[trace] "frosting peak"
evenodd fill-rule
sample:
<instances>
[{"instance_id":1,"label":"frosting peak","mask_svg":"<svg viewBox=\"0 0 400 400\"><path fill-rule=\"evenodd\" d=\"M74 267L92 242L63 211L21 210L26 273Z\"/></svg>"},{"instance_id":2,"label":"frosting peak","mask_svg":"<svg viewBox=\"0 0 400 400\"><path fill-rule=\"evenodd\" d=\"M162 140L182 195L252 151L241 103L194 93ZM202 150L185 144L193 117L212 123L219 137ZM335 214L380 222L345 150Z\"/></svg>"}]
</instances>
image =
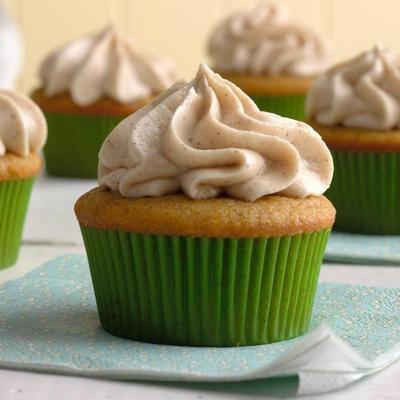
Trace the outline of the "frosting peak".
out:
<instances>
[{"instance_id":1,"label":"frosting peak","mask_svg":"<svg viewBox=\"0 0 400 400\"><path fill-rule=\"evenodd\" d=\"M40 74L45 93L49 97L68 92L76 104L83 106L91 104L104 97L108 97L119 103L127 103L162 92L176 80L176 72L174 66L168 61L138 49L130 38L119 33L114 26L110 25L100 32L71 42L50 54L41 65Z\"/></svg>"},{"instance_id":2,"label":"frosting peak","mask_svg":"<svg viewBox=\"0 0 400 400\"><path fill-rule=\"evenodd\" d=\"M47 136L47 125L43 114L37 105L27 97L14 91L4 90L0 90L0 157L7 152L12 152L19 156L24 157L28 156L30 152L38 152L44 146Z\"/></svg>"},{"instance_id":3,"label":"frosting peak","mask_svg":"<svg viewBox=\"0 0 400 400\"><path fill-rule=\"evenodd\" d=\"M206 65L202 64L194 80L188 83L178 82L152 102L124 120L113 130L103 144L99 154L99 182L127 197L160 196L183 190L187 196L195 199L210 198L223 194L242 200L251 201L268 194L283 194L296 197L321 194L329 187L333 171L332 159L328 149L318 134L307 124L260 111L252 100L235 85L212 72Z\"/></svg>"},{"instance_id":4,"label":"frosting peak","mask_svg":"<svg viewBox=\"0 0 400 400\"><path fill-rule=\"evenodd\" d=\"M365 52L354 58L331 68L316 80L309 94L307 102L307 113L309 117L324 125L341 125L351 127L384 130L400 128L400 57L394 53L377 45L372 51Z\"/></svg>"},{"instance_id":5,"label":"frosting peak","mask_svg":"<svg viewBox=\"0 0 400 400\"><path fill-rule=\"evenodd\" d=\"M228 72L277 75L289 75L301 77L309 77L319 74L329 66L331 59L330 48L323 37L305 27L291 21L285 7L281 5L266 3L259 3L255 8L248 11L235 14L226 19L212 32L208 47L209 53L217 70Z\"/></svg>"}]
</instances>

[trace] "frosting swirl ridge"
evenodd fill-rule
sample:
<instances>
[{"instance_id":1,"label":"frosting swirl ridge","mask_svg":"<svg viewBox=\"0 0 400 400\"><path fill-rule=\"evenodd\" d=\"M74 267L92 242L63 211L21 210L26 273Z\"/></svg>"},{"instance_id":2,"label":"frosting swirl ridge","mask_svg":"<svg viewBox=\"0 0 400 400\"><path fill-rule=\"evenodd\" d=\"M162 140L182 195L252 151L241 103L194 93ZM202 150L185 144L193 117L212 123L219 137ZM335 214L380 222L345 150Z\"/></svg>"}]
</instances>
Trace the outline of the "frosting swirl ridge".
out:
<instances>
[{"instance_id":1,"label":"frosting swirl ridge","mask_svg":"<svg viewBox=\"0 0 400 400\"><path fill-rule=\"evenodd\" d=\"M43 84L45 94L49 97L64 93L69 92L74 102L81 106L89 105L104 97L108 97L117 102L124 104L162 92L176 81L176 69L169 61L138 49L134 42L127 36L122 35L112 26L107 26L103 31L71 42L50 54L41 65L39 74Z\"/></svg>"},{"instance_id":2,"label":"frosting swirl ridge","mask_svg":"<svg viewBox=\"0 0 400 400\"><path fill-rule=\"evenodd\" d=\"M28 156L30 152L39 152L44 145L47 137L47 126L46 121L42 112L36 104L26 96L10 90L0 89L0 157L9 151L19 156L24 157Z\"/></svg>"},{"instance_id":3,"label":"frosting swirl ridge","mask_svg":"<svg viewBox=\"0 0 400 400\"><path fill-rule=\"evenodd\" d=\"M323 125L341 125L349 127L384 130L400 128L400 57L396 54L379 46L375 46L371 51L367 51L352 59L331 68L317 79L310 91L307 101L307 113L308 117Z\"/></svg>"},{"instance_id":4,"label":"frosting swirl ridge","mask_svg":"<svg viewBox=\"0 0 400 400\"><path fill-rule=\"evenodd\" d=\"M266 3L259 3L256 7L248 11L234 14L221 22L211 34L208 46L208 51L214 63L214 67L219 71L257 74L280 75L289 75L299 77L311 77L320 73L328 67L331 61L331 54L329 45L324 37L301 25L291 21L285 8L281 5Z\"/></svg>"},{"instance_id":5,"label":"frosting swirl ridge","mask_svg":"<svg viewBox=\"0 0 400 400\"><path fill-rule=\"evenodd\" d=\"M332 159L328 149L318 134L307 124L260 111L251 99L235 85L213 72L202 63L194 80L188 83L180 81L149 104L121 122L110 134L103 144L99 154L99 182L127 197L161 196L182 190L189 197L194 199L211 198L223 194L246 201L253 201L260 197L271 194L281 194L297 197L322 194L329 186L333 171Z\"/></svg>"}]
</instances>

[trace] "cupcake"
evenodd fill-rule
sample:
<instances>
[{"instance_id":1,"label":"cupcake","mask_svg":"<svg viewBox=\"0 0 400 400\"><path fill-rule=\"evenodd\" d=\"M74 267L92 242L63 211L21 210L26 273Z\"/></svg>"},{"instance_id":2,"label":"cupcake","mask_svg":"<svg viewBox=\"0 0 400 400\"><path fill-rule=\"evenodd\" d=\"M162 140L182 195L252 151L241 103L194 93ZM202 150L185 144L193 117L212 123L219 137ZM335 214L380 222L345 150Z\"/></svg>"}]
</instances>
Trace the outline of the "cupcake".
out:
<instances>
[{"instance_id":1,"label":"cupcake","mask_svg":"<svg viewBox=\"0 0 400 400\"><path fill-rule=\"evenodd\" d=\"M233 346L269 343L301 335L308 329L323 253L335 215L334 207L322 194L328 187L332 177L333 165L329 150L316 132L306 124L260 111L251 99L235 85L201 65L195 78L190 83L178 82L149 104L120 123L105 140L99 154L99 186L81 197L76 203L75 211L80 224L87 252L101 323L105 330L120 337L149 342L204 346Z\"/></svg>"},{"instance_id":2,"label":"cupcake","mask_svg":"<svg viewBox=\"0 0 400 400\"><path fill-rule=\"evenodd\" d=\"M237 85L251 97L261 110L272 112L284 116L300 120L304 119L305 98L315 76L321 73L329 66L331 59L330 48L325 38L306 27L291 21L285 8L281 5L266 3L260 3L253 9L235 14L222 21L211 34L208 45L208 51L216 71Z\"/></svg>"},{"instance_id":3,"label":"cupcake","mask_svg":"<svg viewBox=\"0 0 400 400\"><path fill-rule=\"evenodd\" d=\"M47 134L47 128L45 119L39 108L28 98L15 92L6 90L0 90L0 216L0 268L8 267L16 262L20 245L24 220L34 179L39 172L41 165L41 159L38 153L44 145Z\"/></svg>"},{"instance_id":4,"label":"cupcake","mask_svg":"<svg viewBox=\"0 0 400 400\"><path fill-rule=\"evenodd\" d=\"M139 49L131 39L121 34L111 25L101 32L73 41L51 53L43 62L40 69L41 87L33 93L33 99L40 105L46 116L49 128L49 139L44 150L47 172L51 175L86 178L96 178L97 174L98 152L104 139L112 128L124 118L137 110L176 81L175 69L169 62Z\"/></svg>"},{"instance_id":5,"label":"cupcake","mask_svg":"<svg viewBox=\"0 0 400 400\"><path fill-rule=\"evenodd\" d=\"M335 165L335 175L327 196L331 199L337 210L335 229L351 232L371 234L400 234L400 114L400 57L385 48L376 47L350 60L333 67L318 78L310 92L307 102L307 112L310 123L321 135L331 149Z\"/></svg>"}]
</instances>

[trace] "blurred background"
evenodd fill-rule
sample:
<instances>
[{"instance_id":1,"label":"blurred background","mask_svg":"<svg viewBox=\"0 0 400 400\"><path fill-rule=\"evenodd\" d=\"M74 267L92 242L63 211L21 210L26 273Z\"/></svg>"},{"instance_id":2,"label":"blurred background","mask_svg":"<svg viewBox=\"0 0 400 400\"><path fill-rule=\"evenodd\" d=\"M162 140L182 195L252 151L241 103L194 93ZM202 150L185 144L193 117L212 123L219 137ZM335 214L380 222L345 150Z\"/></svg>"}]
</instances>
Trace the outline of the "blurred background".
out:
<instances>
[{"instance_id":1,"label":"blurred background","mask_svg":"<svg viewBox=\"0 0 400 400\"><path fill-rule=\"evenodd\" d=\"M182 76L188 79L192 76L200 60L205 60L205 44L210 30L219 19L237 9L251 7L257 1L249 0L105 0L0 0L14 20L19 26L23 36L25 51L24 69L19 84L19 89L28 92L37 85L37 68L44 55L50 50L85 33L98 30L109 21L113 21L125 32L131 34L140 46L156 54L167 57L176 63ZM331 39L337 61L371 47L374 43L379 42L397 51L400 51L400 4L399 0L286 0L281 2L287 5L293 18L323 32Z\"/></svg>"}]
</instances>

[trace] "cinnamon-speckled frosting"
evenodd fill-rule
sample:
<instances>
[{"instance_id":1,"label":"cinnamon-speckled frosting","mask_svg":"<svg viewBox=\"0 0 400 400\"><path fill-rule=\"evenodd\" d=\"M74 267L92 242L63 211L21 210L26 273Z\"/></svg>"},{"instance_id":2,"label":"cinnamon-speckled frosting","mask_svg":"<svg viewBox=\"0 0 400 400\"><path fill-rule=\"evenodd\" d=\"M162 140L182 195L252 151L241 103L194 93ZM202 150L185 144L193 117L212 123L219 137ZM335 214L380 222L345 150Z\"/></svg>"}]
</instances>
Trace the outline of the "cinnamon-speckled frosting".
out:
<instances>
[{"instance_id":1,"label":"cinnamon-speckled frosting","mask_svg":"<svg viewBox=\"0 0 400 400\"><path fill-rule=\"evenodd\" d=\"M307 102L307 111L308 117L323 125L342 125L348 127L362 128L383 130L396 129L400 127L400 56L382 47L377 46L370 51L364 53L348 61L333 67L317 79L310 92Z\"/></svg>"},{"instance_id":2,"label":"cinnamon-speckled frosting","mask_svg":"<svg viewBox=\"0 0 400 400\"><path fill-rule=\"evenodd\" d=\"M194 80L188 83L178 82L151 103L122 121L110 134L103 144L99 154L99 182L126 197L159 196L182 191L192 199L211 198L223 194L242 200L253 201L265 195L280 194L297 197L322 194L330 185L333 169L331 154L319 135L307 124L260 111L252 100L236 86L210 70L202 63Z\"/></svg>"},{"instance_id":3,"label":"cinnamon-speckled frosting","mask_svg":"<svg viewBox=\"0 0 400 400\"><path fill-rule=\"evenodd\" d=\"M8 90L0 90L0 156L10 152L22 157L26 157L31 153L40 151L44 145L47 137L47 128L46 121L43 114L37 105L27 97L21 94Z\"/></svg>"},{"instance_id":4,"label":"cinnamon-speckled frosting","mask_svg":"<svg viewBox=\"0 0 400 400\"><path fill-rule=\"evenodd\" d=\"M289 75L299 77L311 77L322 72L330 65L331 59L330 47L325 38L309 29L291 21L285 8L281 5L266 3L260 3L253 9L232 15L223 21L212 33L209 41L208 50L216 70L223 72L232 72L275 75Z\"/></svg>"},{"instance_id":5,"label":"cinnamon-speckled frosting","mask_svg":"<svg viewBox=\"0 0 400 400\"><path fill-rule=\"evenodd\" d=\"M176 81L176 71L174 66L168 61L138 49L134 43L129 37L122 35L111 25L100 32L69 43L49 55L41 65L40 74L45 93L49 97L68 92L76 104L82 106L89 105L104 97L108 97L117 102L124 104L162 92Z\"/></svg>"}]
</instances>

